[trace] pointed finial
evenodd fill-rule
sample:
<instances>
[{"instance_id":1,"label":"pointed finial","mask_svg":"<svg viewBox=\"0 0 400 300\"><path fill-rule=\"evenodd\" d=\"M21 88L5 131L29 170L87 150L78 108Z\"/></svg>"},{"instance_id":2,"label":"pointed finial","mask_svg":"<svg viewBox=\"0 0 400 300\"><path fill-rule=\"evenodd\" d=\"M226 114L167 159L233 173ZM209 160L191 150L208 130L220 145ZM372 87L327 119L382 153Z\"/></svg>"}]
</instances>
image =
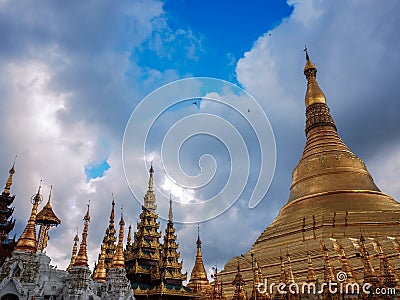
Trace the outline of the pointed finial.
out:
<instances>
[{"instance_id":1,"label":"pointed finial","mask_svg":"<svg viewBox=\"0 0 400 300\"><path fill-rule=\"evenodd\" d=\"M311 61L309 56L307 47L305 45L305 49L304 50L306 54L306 64L304 69L304 73L307 77L309 75L305 73L307 72L305 71L311 70L309 69L314 69L315 71L314 76L316 72L316 67Z\"/></svg>"},{"instance_id":2,"label":"pointed finial","mask_svg":"<svg viewBox=\"0 0 400 300\"><path fill-rule=\"evenodd\" d=\"M307 46L305 44L305 47L303 51L307 52L306 53L306 60L309 61L310 59L309 58Z\"/></svg>"},{"instance_id":3,"label":"pointed finial","mask_svg":"<svg viewBox=\"0 0 400 300\"><path fill-rule=\"evenodd\" d=\"M149 180L149 191L152 191L153 189L153 175L154 171L152 163L151 162L151 166L149 172L150 173Z\"/></svg>"},{"instance_id":4,"label":"pointed finial","mask_svg":"<svg viewBox=\"0 0 400 300\"><path fill-rule=\"evenodd\" d=\"M123 205L121 205L121 218L119 223L120 227L122 224L122 226L126 224L125 223L123 216Z\"/></svg>"},{"instance_id":5,"label":"pointed finial","mask_svg":"<svg viewBox=\"0 0 400 300\"><path fill-rule=\"evenodd\" d=\"M366 241L362 233L361 228L360 231L360 241L363 245L365 241Z\"/></svg>"},{"instance_id":6,"label":"pointed finial","mask_svg":"<svg viewBox=\"0 0 400 300\"><path fill-rule=\"evenodd\" d=\"M89 199L87 206L87 212L84 218L85 221L90 221L90 213L89 215L90 207L90 201Z\"/></svg>"},{"instance_id":7,"label":"pointed finial","mask_svg":"<svg viewBox=\"0 0 400 300\"><path fill-rule=\"evenodd\" d=\"M10 194L10 187L11 189L13 175L15 172L14 165L15 167L15 161L17 157L18 156L15 156L13 164L10 170L9 171L9 176L4 189L3 193L6 194Z\"/></svg>"},{"instance_id":8,"label":"pointed finial","mask_svg":"<svg viewBox=\"0 0 400 300\"><path fill-rule=\"evenodd\" d=\"M50 189L48 200L48 203L50 203L52 192L52 186L51 184Z\"/></svg>"},{"instance_id":9,"label":"pointed finial","mask_svg":"<svg viewBox=\"0 0 400 300\"><path fill-rule=\"evenodd\" d=\"M132 230L131 221L128 228L127 244L129 247L131 244L131 228Z\"/></svg>"},{"instance_id":10,"label":"pointed finial","mask_svg":"<svg viewBox=\"0 0 400 300\"><path fill-rule=\"evenodd\" d=\"M173 218L172 205L172 198L170 193L169 208L169 222L173 223L171 222L173 222Z\"/></svg>"}]
</instances>

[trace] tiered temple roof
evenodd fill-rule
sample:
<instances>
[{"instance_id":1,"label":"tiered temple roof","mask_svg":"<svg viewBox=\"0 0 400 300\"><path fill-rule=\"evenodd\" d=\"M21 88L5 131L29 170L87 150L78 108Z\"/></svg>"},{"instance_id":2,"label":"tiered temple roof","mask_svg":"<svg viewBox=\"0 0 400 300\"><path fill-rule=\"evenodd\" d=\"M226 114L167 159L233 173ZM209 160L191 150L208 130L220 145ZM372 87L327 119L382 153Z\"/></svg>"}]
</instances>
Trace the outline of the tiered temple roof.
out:
<instances>
[{"instance_id":1,"label":"tiered temple roof","mask_svg":"<svg viewBox=\"0 0 400 300\"><path fill-rule=\"evenodd\" d=\"M15 198L15 195L11 195L10 192L13 176L15 172L15 160L9 172L8 180L6 182L5 187L0 197L0 267L6 258L10 256L15 246L15 239L10 239L9 234L13 229L15 225L15 220L11 217L14 211L14 207L9 207L13 202Z\"/></svg>"}]
</instances>

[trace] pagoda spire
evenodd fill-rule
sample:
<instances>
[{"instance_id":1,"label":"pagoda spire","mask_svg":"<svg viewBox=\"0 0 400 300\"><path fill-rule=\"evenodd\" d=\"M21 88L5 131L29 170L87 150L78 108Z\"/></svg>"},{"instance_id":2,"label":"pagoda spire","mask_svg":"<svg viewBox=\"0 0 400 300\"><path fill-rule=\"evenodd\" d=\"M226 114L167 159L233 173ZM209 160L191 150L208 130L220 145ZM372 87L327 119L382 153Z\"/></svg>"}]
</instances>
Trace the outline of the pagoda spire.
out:
<instances>
[{"instance_id":1,"label":"pagoda spire","mask_svg":"<svg viewBox=\"0 0 400 300\"><path fill-rule=\"evenodd\" d=\"M155 196L153 189L154 188L153 179L154 170L152 164L151 165L149 172L150 175L149 176L148 191L146 193L144 197L144 207L148 210L154 212L157 208L157 206L155 202L156 201Z\"/></svg>"},{"instance_id":2,"label":"pagoda spire","mask_svg":"<svg viewBox=\"0 0 400 300\"><path fill-rule=\"evenodd\" d=\"M287 283L290 284L295 283L294 275L292 270L291 261L290 255L288 251L287 252L286 256L287 258L287 263L288 267L287 274Z\"/></svg>"},{"instance_id":3,"label":"pagoda spire","mask_svg":"<svg viewBox=\"0 0 400 300\"><path fill-rule=\"evenodd\" d=\"M24 231L19 239L17 244L14 250L34 253L37 251L36 236L36 220L38 205L42 201L42 197L40 194L41 184L41 180L39 186L38 191L32 198L32 202L33 204L30 217Z\"/></svg>"},{"instance_id":4,"label":"pagoda spire","mask_svg":"<svg viewBox=\"0 0 400 300\"><path fill-rule=\"evenodd\" d=\"M209 286L209 282L205 268L203 262L201 246L202 242L201 242L199 230L199 226L198 225L197 245L197 250L194 267L193 267L188 285L188 287L195 291L196 292L201 291L205 291Z\"/></svg>"},{"instance_id":5,"label":"pagoda spire","mask_svg":"<svg viewBox=\"0 0 400 300\"><path fill-rule=\"evenodd\" d=\"M324 282L335 282L336 280L336 278L334 274L334 269L332 265L326 245L321 242L321 249L323 254L324 264Z\"/></svg>"},{"instance_id":6,"label":"pagoda spire","mask_svg":"<svg viewBox=\"0 0 400 300\"><path fill-rule=\"evenodd\" d=\"M97 266L96 267L94 272L93 279L95 281L101 282L105 282L106 280L106 276L105 257L105 247L103 243L101 246L101 251Z\"/></svg>"},{"instance_id":7,"label":"pagoda spire","mask_svg":"<svg viewBox=\"0 0 400 300\"><path fill-rule=\"evenodd\" d=\"M243 287L245 283L242 276L240 272L240 266L238 261L237 272L234 280L231 284L235 286L234 296L233 294L232 300L246 300L247 298L246 294Z\"/></svg>"},{"instance_id":8,"label":"pagoda spire","mask_svg":"<svg viewBox=\"0 0 400 300\"><path fill-rule=\"evenodd\" d=\"M116 238L115 219L115 203L114 196L112 193L112 205L109 222L108 228L106 229L102 244L103 247L104 245L105 255L105 259L104 257L106 269L108 269L111 267L112 261L113 258L117 247L116 243L117 237ZM100 252L98 259L100 261L100 257L101 253Z\"/></svg>"},{"instance_id":9,"label":"pagoda spire","mask_svg":"<svg viewBox=\"0 0 400 300\"><path fill-rule=\"evenodd\" d=\"M120 225L118 243L116 251L112 261L111 267L114 268L120 269L124 269L125 267L124 252L123 248L124 228L125 223L124 221L122 211L121 213L121 218L119 224Z\"/></svg>"},{"instance_id":10,"label":"pagoda spire","mask_svg":"<svg viewBox=\"0 0 400 300\"><path fill-rule=\"evenodd\" d=\"M89 227L90 217L89 211L90 205L90 200L87 206L87 212L83 219L84 221L84 229L82 233L82 239L78 253L76 259L74 263L74 266L79 266L88 267L87 245L88 225Z\"/></svg>"},{"instance_id":11,"label":"pagoda spire","mask_svg":"<svg viewBox=\"0 0 400 300\"><path fill-rule=\"evenodd\" d=\"M77 231L73 241L74 241L74 243L72 251L71 259L69 264L67 268L67 272L68 271L71 269L75 262L77 254L78 248L79 237L78 234L78 228Z\"/></svg>"},{"instance_id":12,"label":"pagoda spire","mask_svg":"<svg viewBox=\"0 0 400 300\"><path fill-rule=\"evenodd\" d=\"M161 236L159 230L160 224L158 221L158 216L156 213L155 196L153 190L153 175L154 171L152 165L150 171L149 188L144 197L144 203L140 216L140 220L137 224L137 232L134 233L134 237L132 245L126 248L125 257L127 276L130 281L136 283L145 285L153 281L159 282L161 279L161 275L159 271L161 255L161 245L159 240Z\"/></svg>"},{"instance_id":13,"label":"pagoda spire","mask_svg":"<svg viewBox=\"0 0 400 300\"><path fill-rule=\"evenodd\" d=\"M360 240L361 252L361 258L363 262L364 268L364 282L367 282L371 284L376 287L378 283L378 278L375 270L372 264L370 255L365 245L365 239L361 232L359 242Z\"/></svg>"},{"instance_id":14,"label":"pagoda spire","mask_svg":"<svg viewBox=\"0 0 400 300\"><path fill-rule=\"evenodd\" d=\"M282 256L280 256L280 283L285 283L286 285L287 281L287 278L285 268L285 264L284 264Z\"/></svg>"},{"instance_id":15,"label":"pagoda spire","mask_svg":"<svg viewBox=\"0 0 400 300\"><path fill-rule=\"evenodd\" d=\"M307 283L315 283L316 281L316 275L314 270L310 253L308 253L308 264L307 279Z\"/></svg>"},{"instance_id":16,"label":"pagoda spire","mask_svg":"<svg viewBox=\"0 0 400 300\"><path fill-rule=\"evenodd\" d=\"M11 207L16 195L10 195L10 191L12 183L12 179L15 172L15 160L9 172L9 176L4 189L3 193L0 194L0 266L2 265L6 258L10 256L16 244L15 238L11 239L9 238L9 234L13 229L15 225L15 219L13 219L12 215L14 211L14 207Z\"/></svg>"},{"instance_id":17,"label":"pagoda spire","mask_svg":"<svg viewBox=\"0 0 400 300\"><path fill-rule=\"evenodd\" d=\"M131 234L132 227L130 222L128 229L127 242L127 247L130 246L131 246L132 232Z\"/></svg>"},{"instance_id":18,"label":"pagoda spire","mask_svg":"<svg viewBox=\"0 0 400 300\"><path fill-rule=\"evenodd\" d=\"M317 70L315 64L312 63L309 57L307 48L305 48L306 56L306 64L304 68L304 74L306 77L308 83L307 84L307 91L305 97L305 103L306 107L308 107L316 103L321 103L326 104L326 98L323 92L320 88L316 80L316 76ZM334 122L333 125L334 127Z\"/></svg>"},{"instance_id":19,"label":"pagoda spire","mask_svg":"<svg viewBox=\"0 0 400 300\"><path fill-rule=\"evenodd\" d=\"M9 176L4 189L3 194L9 195L12 183L13 176L15 172L15 162L17 157L16 155L12 166L10 170L9 171Z\"/></svg>"},{"instance_id":20,"label":"pagoda spire","mask_svg":"<svg viewBox=\"0 0 400 300\"><path fill-rule=\"evenodd\" d=\"M170 202L169 220L166 227L164 237L164 242L162 246L160 270L162 274L162 278L165 283L174 282L175 284L182 285L182 281L186 280L188 274L182 274L182 262L179 262L180 254L178 251L177 236L175 232L174 224L172 218L172 200L170 196Z\"/></svg>"},{"instance_id":21,"label":"pagoda spire","mask_svg":"<svg viewBox=\"0 0 400 300\"><path fill-rule=\"evenodd\" d=\"M311 62L307 48L305 49L306 55L306 63L304 69L304 74L307 80L307 90L305 94L306 120L305 130L306 136L306 144L301 158L292 175L292 182L290 190L289 203L298 200L307 200L315 195L334 192L343 193L358 191L367 191L380 192L362 160L355 156L341 139L337 132L336 126L332 117L324 94L317 83L316 77L317 69L314 63Z\"/></svg>"},{"instance_id":22,"label":"pagoda spire","mask_svg":"<svg viewBox=\"0 0 400 300\"><path fill-rule=\"evenodd\" d=\"M169 222L173 222L173 217L172 204L172 200L171 195L170 193L169 208L169 216L168 214L169 218Z\"/></svg>"}]
</instances>

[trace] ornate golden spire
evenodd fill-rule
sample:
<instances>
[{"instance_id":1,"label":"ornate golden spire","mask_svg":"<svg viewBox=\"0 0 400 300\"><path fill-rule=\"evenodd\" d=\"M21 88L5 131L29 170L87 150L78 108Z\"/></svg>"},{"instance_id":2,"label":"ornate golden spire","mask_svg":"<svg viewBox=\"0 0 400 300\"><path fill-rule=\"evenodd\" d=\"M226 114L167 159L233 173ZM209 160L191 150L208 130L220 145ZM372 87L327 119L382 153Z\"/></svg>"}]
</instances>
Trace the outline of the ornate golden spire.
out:
<instances>
[{"instance_id":1,"label":"ornate golden spire","mask_svg":"<svg viewBox=\"0 0 400 300\"><path fill-rule=\"evenodd\" d=\"M246 300L247 298L246 294L243 288L243 287L245 283L242 276L240 272L240 266L238 261L237 272L234 280L231 284L235 286L234 296L233 294L232 300Z\"/></svg>"},{"instance_id":2,"label":"ornate golden spire","mask_svg":"<svg viewBox=\"0 0 400 300\"><path fill-rule=\"evenodd\" d=\"M169 222L173 222L173 218L172 205L172 201L171 194L170 194L169 209Z\"/></svg>"},{"instance_id":3,"label":"ornate golden spire","mask_svg":"<svg viewBox=\"0 0 400 300\"><path fill-rule=\"evenodd\" d=\"M82 233L82 239L78 253L75 261L74 266L88 267L87 245L88 225L89 227L90 217L89 211L90 205L90 200L87 206L87 212L83 220L84 220L84 229Z\"/></svg>"},{"instance_id":4,"label":"ornate golden spire","mask_svg":"<svg viewBox=\"0 0 400 300\"><path fill-rule=\"evenodd\" d=\"M288 270L287 273L287 283L290 284L295 283L294 275L292 270L291 261L290 255L288 251L286 255L287 259Z\"/></svg>"},{"instance_id":5,"label":"ornate golden spire","mask_svg":"<svg viewBox=\"0 0 400 300\"><path fill-rule=\"evenodd\" d=\"M326 105L326 98L324 94L321 89L320 89L316 80L316 76L317 70L315 65L311 62L309 57L307 48L305 48L306 56L306 64L304 68L304 73L306 77L308 82L307 87L307 91L305 97L305 103L306 107L316 103L325 103Z\"/></svg>"},{"instance_id":6,"label":"ornate golden spire","mask_svg":"<svg viewBox=\"0 0 400 300\"><path fill-rule=\"evenodd\" d=\"M153 176L154 170L152 164L151 165L149 172L150 173L149 178L148 190L144 198L144 207L148 210L154 213L157 208L157 206L155 203L155 195L153 189Z\"/></svg>"},{"instance_id":7,"label":"ornate golden spire","mask_svg":"<svg viewBox=\"0 0 400 300\"><path fill-rule=\"evenodd\" d=\"M117 249L112 261L112 268L117 268L124 269L125 267L124 252L123 248L124 228L125 223L123 218L123 214L121 212L121 219L119 223L120 227L119 234Z\"/></svg>"},{"instance_id":8,"label":"ornate golden spire","mask_svg":"<svg viewBox=\"0 0 400 300\"><path fill-rule=\"evenodd\" d=\"M112 208L111 210L109 224L104 236L102 244L104 246L105 252L105 265L108 270L111 266L112 260L115 254L115 251L117 247L116 242L117 238L116 236L116 232L114 224L115 216L115 205L114 196L112 193ZM100 259L100 254L99 256L99 261Z\"/></svg>"},{"instance_id":9,"label":"ornate golden spire","mask_svg":"<svg viewBox=\"0 0 400 300\"><path fill-rule=\"evenodd\" d=\"M131 230L132 228L131 223L128 228L127 242L127 246L131 246L131 241L132 237Z\"/></svg>"},{"instance_id":10,"label":"ornate golden spire","mask_svg":"<svg viewBox=\"0 0 400 300\"><path fill-rule=\"evenodd\" d=\"M320 242L322 253L323 251L324 265L324 282L335 282L336 280L336 278L334 274L334 269L332 265L326 245L321 242Z\"/></svg>"},{"instance_id":11,"label":"ornate golden spire","mask_svg":"<svg viewBox=\"0 0 400 300\"><path fill-rule=\"evenodd\" d=\"M3 193L6 194L10 194L10 191L12 183L13 176L15 172L15 161L17 157L17 155L14 160L13 164L10 170L9 171L9 176L4 189Z\"/></svg>"},{"instance_id":12,"label":"ornate golden spire","mask_svg":"<svg viewBox=\"0 0 400 300\"><path fill-rule=\"evenodd\" d=\"M380 192L362 160L355 156L344 143L339 136L324 95L317 83L316 78L316 67L311 61L306 50L306 65L304 71L307 81L307 91L305 96L306 114L306 144L301 159L292 174L292 183L290 189L290 193L289 202L295 202L301 200L307 200L323 193L335 193L339 195L341 201L345 201L345 205L349 202L342 199L348 199L347 193L359 193L362 191L369 195L373 192ZM321 209L331 211L330 205L323 204ZM313 202L318 203L317 199Z\"/></svg>"},{"instance_id":13,"label":"ornate golden spire","mask_svg":"<svg viewBox=\"0 0 400 300\"><path fill-rule=\"evenodd\" d=\"M30 217L24 231L21 236L14 250L21 251L30 252L34 253L37 251L36 238L36 221L37 209L39 204L42 200L42 196L40 194L41 184L41 180L40 182L39 188L36 195L32 196L33 205Z\"/></svg>"},{"instance_id":14,"label":"ornate golden spire","mask_svg":"<svg viewBox=\"0 0 400 300\"><path fill-rule=\"evenodd\" d=\"M308 266L307 279L307 283L315 283L316 281L316 275L313 266L310 253L308 253Z\"/></svg>"},{"instance_id":15,"label":"ornate golden spire","mask_svg":"<svg viewBox=\"0 0 400 300\"><path fill-rule=\"evenodd\" d=\"M172 280L179 283L181 285L182 281L187 280L187 273L182 275L182 262L179 262L180 253L178 251L177 237L175 233L174 225L172 219L172 200L170 197L170 207L169 220L166 227L164 237L164 242L162 246L161 258L160 263L160 270L162 274L162 279L165 281Z\"/></svg>"},{"instance_id":16,"label":"ornate golden spire","mask_svg":"<svg viewBox=\"0 0 400 300\"><path fill-rule=\"evenodd\" d=\"M69 264L67 268L67 271L69 271L75 263L77 254L79 238L78 235L78 228L76 234L74 238L74 243L72 251L71 259Z\"/></svg>"},{"instance_id":17,"label":"ornate golden spire","mask_svg":"<svg viewBox=\"0 0 400 300\"><path fill-rule=\"evenodd\" d=\"M188 285L188 286L196 292L201 290L205 290L209 285L209 283L206 271L203 262L201 247L201 241L199 231L199 226L198 228L198 235L196 245L197 243L197 250L195 262L194 266L192 270L190 279Z\"/></svg>"},{"instance_id":18,"label":"ornate golden spire","mask_svg":"<svg viewBox=\"0 0 400 300\"><path fill-rule=\"evenodd\" d=\"M101 252L100 256L93 278L94 281L103 282L107 281L106 280L106 276L105 257L105 248L103 244L102 244L101 248Z\"/></svg>"},{"instance_id":19,"label":"ornate golden spire","mask_svg":"<svg viewBox=\"0 0 400 300\"><path fill-rule=\"evenodd\" d=\"M285 264L284 264L282 256L280 256L280 283L287 283L287 278L285 268Z\"/></svg>"},{"instance_id":20,"label":"ornate golden spire","mask_svg":"<svg viewBox=\"0 0 400 300\"><path fill-rule=\"evenodd\" d=\"M52 192L52 187L51 185L48 201L46 205L43 208L37 215L36 220L36 224L41 226L40 227L38 241L37 245L38 251L45 251L43 250L47 247L47 243L49 239L48 233L51 226L58 226L61 222L57 216L55 214L52 208L50 203Z\"/></svg>"}]
</instances>

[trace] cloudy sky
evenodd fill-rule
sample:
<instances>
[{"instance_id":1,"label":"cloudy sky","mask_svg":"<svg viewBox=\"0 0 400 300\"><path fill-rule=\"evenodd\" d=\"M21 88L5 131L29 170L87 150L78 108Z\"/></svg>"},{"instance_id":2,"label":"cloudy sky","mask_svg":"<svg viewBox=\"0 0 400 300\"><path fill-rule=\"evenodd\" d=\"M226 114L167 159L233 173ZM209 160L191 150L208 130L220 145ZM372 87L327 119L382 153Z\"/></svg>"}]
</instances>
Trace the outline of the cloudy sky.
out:
<instances>
[{"instance_id":1,"label":"cloudy sky","mask_svg":"<svg viewBox=\"0 0 400 300\"><path fill-rule=\"evenodd\" d=\"M318 81L325 94L342 139L365 162L381 190L400 199L400 153L400 103L397 85L400 80L400 20L398 1L254 1L246 4L233 1L144 0L111 2L107 1L2 1L0 5L0 90L1 124L0 178L5 182L14 157L18 155L12 191L16 195L14 217L18 220L12 234L21 235L30 213L30 197L36 192L41 178L44 199L53 185L52 205L62 224L51 232L47 252L59 269L68 265L76 227L81 233L86 203L91 200L91 220L88 245L90 265L94 265L107 224L113 192L118 210L123 204L125 220L135 226L140 212L140 203L147 188L147 168L153 160L160 214L165 216L167 195L171 193L177 209L176 214L182 224L177 224L181 255L185 270L191 271L195 255L196 223L200 224L205 264L208 270L217 263L220 269L231 258L246 252L287 201L292 171L300 157L304 142L304 107L305 79L303 73L305 43L318 69ZM265 116L242 94L208 86L205 90L193 83L176 88L186 100L165 108L164 93L155 94L143 114L130 116L148 94L170 82L193 76L212 77L236 84L252 95ZM269 181L263 169L274 171L270 160L273 150L263 151L263 130L257 129L265 123L266 115L274 132L276 147L276 169L268 193L256 207L249 209L253 191L259 182L267 190ZM122 154L124 133L141 133L154 114L158 116L142 140L125 139L131 148L124 149L124 160ZM175 123L189 130L189 138L179 141L163 139ZM223 189L228 182L241 179L244 173L247 180L241 193L234 197ZM230 142L233 136L241 136L248 154L232 166L238 145ZM189 181L180 182L184 173L195 180L205 178L211 180L200 188ZM174 156L183 172L175 176L167 167ZM212 122L185 121L202 113L214 116ZM234 109L244 104L251 108L245 116ZM162 151L176 148L174 141L181 146L178 152L163 156ZM190 209L194 202L208 208L200 213ZM237 130L218 126L217 119L228 122ZM206 122L210 131L218 127L220 136L212 135L203 126ZM214 199L214 195L222 195L219 202ZM216 217L202 223L211 214ZM211 101L222 97L225 102Z\"/></svg>"}]
</instances>

